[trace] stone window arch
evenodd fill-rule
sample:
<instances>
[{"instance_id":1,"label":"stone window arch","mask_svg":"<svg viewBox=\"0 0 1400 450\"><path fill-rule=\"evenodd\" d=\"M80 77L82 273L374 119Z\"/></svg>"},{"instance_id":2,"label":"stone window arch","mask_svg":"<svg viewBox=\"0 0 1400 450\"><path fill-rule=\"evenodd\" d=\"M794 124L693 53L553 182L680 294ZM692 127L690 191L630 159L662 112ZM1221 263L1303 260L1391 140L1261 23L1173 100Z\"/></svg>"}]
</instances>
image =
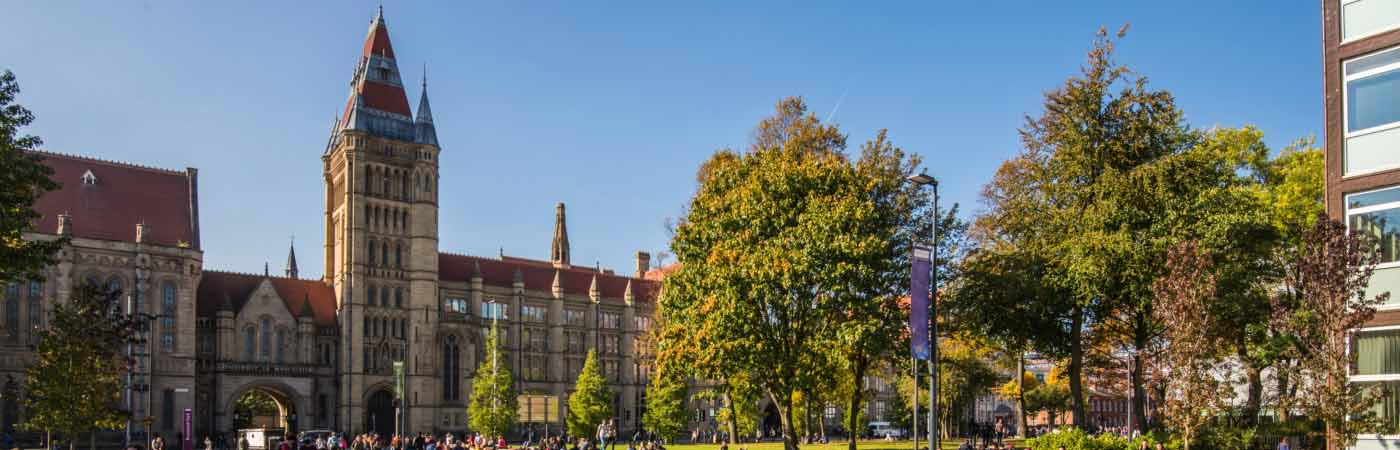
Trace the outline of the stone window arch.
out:
<instances>
[{"instance_id":1,"label":"stone window arch","mask_svg":"<svg viewBox=\"0 0 1400 450\"><path fill-rule=\"evenodd\" d=\"M380 262L382 267L388 267L388 255L389 247L387 241L383 241L381 244L381 260Z\"/></svg>"},{"instance_id":2,"label":"stone window arch","mask_svg":"<svg viewBox=\"0 0 1400 450\"><path fill-rule=\"evenodd\" d=\"M177 328L177 318L178 290L175 283L171 280L167 280L162 283L161 288L161 347L164 352L173 352L175 348L175 339Z\"/></svg>"},{"instance_id":3,"label":"stone window arch","mask_svg":"<svg viewBox=\"0 0 1400 450\"><path fill-rule=\"evenodd\" d=\"M272 341L272 326L270 318L263 316L260 320L260 338L259 359L265 362L270 360Z\"/></svg>"},{"instance_id":4,"label":"stone window arch","mask_svg":"<svg viewBox=\"0 0 1400 450\"><path fill-rule=\"evenodd\" d=\"M368 240L368 250L369 256L368 260L369 262L368 266L374 266L376 262L377 248L377 242L373 239Z\"/></svg>"},{"instance_id":5,"label":"stone window arch","mask_svg":"<svg viewBox=\"0 0 1400 450\"><path fill-rule=\"evenodd\" d=\"M254 361L256 340L256 333L254 325L247 325L243 331L243 349L242 353L244 361Z\"/></svg>"},{"instance_id":6,"label":"stone window arch","mask_svg":"<svg viewBox=\"0 0 1400 450\"><path fill-rule=\"evenodd\" d=\"M377 286L371 283L368 288L367 303L368 305L372 306L376 305L377 299Z\"/></svg>"},{"instance_id":7,"label":"stone window arch","mask_svg":"<svg viewBox=\"0 0 1400 450\"><path fill-rule=\"evenodd\" d=\"M404 292L402 287L398 287L395 291L395 306L401 308L403 305L404 296Z\"/></svg>"},{"instance_id":8,"label":"stone window arch","mask_svg":"<svg viewBox=\"0 0 1400 450\"><path fill-rule=\"evenodd\" d=\"M443 399L451 401L460 399L460 361L461 349L458 339L455 335L448 335L444 338L442 351L443 371L442 377L443 391Z\"/></svg>"},{"instance_id":9,"label":"stone window arch","mask_svg":"<svg viewBox=\"0 0 1400 450\"><path fill-rule=\"evenodd\" d=\"M402 258L403 246L402 241L396 243L395 250L395 267L402 269L403 267Z\"/></svg>"}]
</instances>

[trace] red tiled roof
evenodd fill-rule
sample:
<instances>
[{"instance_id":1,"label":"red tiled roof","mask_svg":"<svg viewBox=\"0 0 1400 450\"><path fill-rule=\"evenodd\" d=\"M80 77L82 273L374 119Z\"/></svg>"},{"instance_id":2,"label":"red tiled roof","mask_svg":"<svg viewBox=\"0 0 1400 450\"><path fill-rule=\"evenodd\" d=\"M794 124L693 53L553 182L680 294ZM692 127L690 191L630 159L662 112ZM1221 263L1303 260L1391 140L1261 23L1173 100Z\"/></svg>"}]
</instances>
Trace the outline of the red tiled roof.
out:
<instances>
[{"instance_id":1,"label":"red tiled roof","mask_svg":"<svg viewBox=\"0 0 1400 450\"><path fill-rule=\"evenodd\" d=\"M197 206L197 183L192 171L182 172L47 152L33 152L43 158L43 163L55 170L51 178L61 185L59 189L45 193L35 204L35 209L44 216L36 222L36 232L57 233L58 214L68 213L72 219L72 234L76 237L131 242L135 241L137 223L145 222L149 227L149 243L173 247L185 243L194 248L199 249ZM85 184L82 178L90 170L96 178L96 184Z\"/></svg>"},{"instance_id":2,"label":"red tiled roof","mask_svg":"<svg viewBox=\"0 0 1400 450\"><path fill-rule=\"evenodd\" d=\"M679 269L680 267L679 263L676 263L648 270L643 276L644 279L660 282L667 276Z\"/></svg>"},{"instance_id":3,"label":"red tiled roof","mask_svg":"<svg viewBox=\"0 0 1400 450\"><path fill-rule=\"evenodd\" d=\"M403 88L374 81L365 80L358 87L358 91L364 98L365 106L383 111L399 114L411 117L410 107Z\"/></svg>"},{"instance_id":4,"label":"red tiled roof","mask_svg":"<svg viewBox=\"0 0 1400 450\"><path fill-rule=\"evenodd\" d=\"M375 22L372 26L367 36L364 44L362 56L381 55L391 58L395 58L386 25L380 18L376 18Z\"/></svg>"},{"instance_id":5,"label":"red tiled roof","mask_svg":"<svg viewBox=\"0 0 1400 450\"><path fill-rule=\"evenodd\" d=\"M310 302L314 323L319 326L334 326L336 322L336 300L331 286L319 280L306 280L207 270L203 274L197 293L197 315L205 317L211 317L217 314L227 298L235 312L240 311L253 292L264 279L269 279L293 317L299 318L302 313L303 305L306 301Z\"/></svg>"},{"instance_id":6,"label":"red tiled roof","mask_svg":"<svg viewBox=\"0 0 1400 450\"><path fill-rule=\"evenodd\" d=\"M575 266L563 269L556 269L550 262L505 256L499 259L443 253L439 253L439 278L449 281L471 281L476 264L480 265L483 282L490 285L508 287L513 285L515 271L519 269L526 289L547 292L552 290L556 270L560 271L561 286L566 294L588 295L595 275L597 276L600 296L608 298L623 298L627 283L631 280L634 297L640 301L650 301L660 284L654 281L600 272L593 268Z\"/></svg>"}]
</instances>

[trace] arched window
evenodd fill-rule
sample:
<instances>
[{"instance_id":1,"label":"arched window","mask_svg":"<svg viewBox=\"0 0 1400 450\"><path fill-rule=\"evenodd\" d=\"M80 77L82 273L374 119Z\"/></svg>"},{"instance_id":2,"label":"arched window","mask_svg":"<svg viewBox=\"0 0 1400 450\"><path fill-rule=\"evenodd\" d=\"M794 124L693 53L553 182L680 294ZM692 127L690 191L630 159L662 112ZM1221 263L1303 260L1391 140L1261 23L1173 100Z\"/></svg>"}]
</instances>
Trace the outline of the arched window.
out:
<instances>
[{"instance_id":1,"label":"arched window","mask_svg":"<svg viewBox=\"0 0 1400 450\"><path fill-rule=\"evenodd\" d=\"M120 293L123 289L123 284L122 280L118 277L114 275L108 279L107 288L109 293Z\"/></svg>"},{"instance_id":2,"label":"arched window","mask_svg":"<svg viewBox=\"0 0 1400 450\"><path fill-rule=\"evenodd\" d=\"M244 361L251 361L254 359L255 341L255 328L251 325L244 328L243 357Z\"/></svg>"},{"instance_id":3,"label":"arched window","mask_svg":"<svg viewBox=\"0 0 1400 450\"><path fill-rule=\"evenodd\" d=\"M406 320L400 318L399 323L399 337L404 340L407 336L406 329Z\"/></svg>"},{"instance_id":4,"label":"arched window","mask_svg":"<svg viewBox=\"0 0 1400 450\"><path fill-rule=\"evenodd\" d=\"M385 176L381 176L382 182L382 191L379 193L382 195L389 195L390 190L390 186L391 186L389 177L386 171Z\"/></svg>"},{"instance_id":5,"label":"arched window","mask_svg":"<svg viewBox=\"0 0 1400 450\"><path fill-rule=\"evenodd\" d=\"M6 284L4 301L5 305L5 318L6 334L9 338L14 339L18 338L19 324L19 312L21 285L17 280Z\"/></svg>"},{"instance_id":6,"label":"arched window","mask_svg":"<svg viewBox=\"0 0 1400 450\"><path fill-rule=\"evenodd\" d=\"M370 285L368 289L367 302L368 305L373 306L376 304L377 298L377 287L374 285Z\"/></svg>"},{"instance_id":7,"label":"arched window","mask_svg":"<svg viewBox=\"0 0 1400 450\"><path fill-rule=\"evenodd\" d=\"M371 335L370 324L371 323L369 318L364 318L362 325L362 334L367 337Z\"/></svg>"},{"instance_id":8,"label":"arched window","mask_svg":"<svg viewBox=\"0 0 1400 450\"><path fill-rule=\"evenodd\" d=\"M403 299L404 295L403 292L403 288L399 287L401 288L396 288L395 295L395 306L401 308L403 305Z\"/></svg>"},{"instance_id":9,"label":"arched window","mask_svg":"<svg viewBox=\"0 0 1400 450\"><path fill-rule=\"evenodd\" d=\"M372 191L373 181L373 167L367 165L365 168L365 181L364 188L366 192Z\"/></svg>"},{"instance_id":10,"label":"arched window","mask_svg":"<svg viewBox=\"0 0 1400 450\"><path fill-rule=\"evenodd\" d=\"M169 352L174 351L175 343L177 308L177 289L174 283L170 281L166 281L162 284L161 311L161 324L162 328L161 335L161 346L164 351Z\"/></svg>"},{"instance_id":11,"label":"arched window","mask_svg":"<svg viewBox=\"0 0 1400 450\"><path fill-rule=\"evenodd\" d=\"M400 269L403 267L402 262L402 250L403 250L401 241L400 243L396 243L395 250L395 266Z\"/></svg>"},{"instance_id":12,"label":"arched window","mask_svg":"<svg viewBox=\"0 0 1400 450\"><path fill-rule=\"evenodd\" d=\"M372 210L371 206L367 205L366 204L364 213L365 217L365 225L367 226L372 224Z\"/></svg>"},{"instance_id":13,"label":"arched window","mask_svg":"<svg viewBox=\"0 0 1400 450\"><path fill-rule=\"evenodd\" d=\"M279 364L284 363L285 331L279 328L276 333L275 361Z\"/></svg>"},{"instance_id":14,"label":"arched window","mask_svg":"<svg viewBox=\"0 0 1400 450\"><path fill-rule=\"evenodd\" d=\"M460 348L458 344L457 339L454 335L448 335L444 341L442 353L443 369L442 379L444 400L456 400L460 398L459 382L460 370Z\"/></svg>"},{"instance_id":15,"label":"arched window","mask_svg":"<svg viewBox=\"0 0 1400 450\"><path fill-rule=\"evenodd\" d=\"M28 309L29 325L31 330L36 332L42 328L43 311L41 302L43 297L43 282L38 280L31 280L29 284Z\"/></svg>"},{"instance_id":16,"label":"arched window","mask_svg":"<svg viewBox=\"0 0 1400 450\"><path fill-rule=\"evenodd\" d=\"M270 361L272 340L272 329L270 319L266 318L262 318L260 324L260 342L259 359L263 361Z\"/></svg>"},{"instance_id":17,"label":"arched window","mask_svg":"<svg viewBox=\"0 0 1400 450\"><path fill-rule=\"evenodd\" d=\"M374 265L377 260L376 256L377 252L377 246L375 240L371 239L368 245L369 257L368 261L370 266L374 266Z\"/></svg>"},{"instance_id":18,"label":"arched window","mask_svg":"<svg viewBox=\"0 0 1400 450\"><path fill-rule=\"evenodd\" d=\"M409 181L407 177L403 174L400 175L401 186L401 190L400 194L406 196L407 196L410 191L409 186Z\"/></svg>"},{"instance_id":19,"label":"arched window","mask_svg":"<svg viewBox=\"0 0 1400 450\"><path fill-rule=\"evenodd\" d=\"M386 241L381 243L381 266L388 267L388 252L389 248Z\"/></svg>"}]
</instances>

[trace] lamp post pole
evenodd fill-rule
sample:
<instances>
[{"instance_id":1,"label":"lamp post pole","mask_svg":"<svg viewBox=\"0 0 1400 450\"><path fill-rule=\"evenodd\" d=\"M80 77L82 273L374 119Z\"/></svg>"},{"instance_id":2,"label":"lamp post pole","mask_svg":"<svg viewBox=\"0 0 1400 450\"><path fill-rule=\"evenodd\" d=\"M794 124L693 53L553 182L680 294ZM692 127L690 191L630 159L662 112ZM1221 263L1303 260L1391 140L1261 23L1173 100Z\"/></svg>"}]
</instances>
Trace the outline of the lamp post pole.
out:
<instances>
[{"instance_id":1,"label":"lamp post pole","mask_svg":"<svg viewBox=\"0 0 1400 450\"><path fill-rule=\"evenodd\" d=\"M939 295L938 282L938 232L939 208L938 180L922 172L917 175L909 177L909 181L919 185L932 187L933 193L933 218L931 226L931 244L932 250L930 255L931 269L931 300L929 304L929 335L930 345L929 378L930 384L928 393L929 397L930 409L927 420L928 441L930 450L940 449L941 443L937 420L939 409L937 401L937 393L939 380L938 365L939 354L938 346L937 316Z\"/></svg>"}]
</instances>

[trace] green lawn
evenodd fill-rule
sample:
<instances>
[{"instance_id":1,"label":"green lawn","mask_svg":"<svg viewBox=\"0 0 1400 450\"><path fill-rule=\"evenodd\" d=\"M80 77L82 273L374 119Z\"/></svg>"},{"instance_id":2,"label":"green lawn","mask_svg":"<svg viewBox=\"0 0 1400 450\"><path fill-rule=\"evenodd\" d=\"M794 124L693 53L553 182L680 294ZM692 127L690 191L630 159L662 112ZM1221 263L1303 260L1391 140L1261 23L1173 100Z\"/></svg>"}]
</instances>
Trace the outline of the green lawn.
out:
<instances>
[{"instance_id":1,"label":"green lawn","mask_svg":"<svg viewBox=\"0 0 1400 450\"><path fill-rule=\"evenodd\" d=\"M913 450L913 441L903 441L887 442L883 440L863 440L858 443L859 450ZM847 450L847 441L832 441L827 444L815 444L801 445L800 448L804 450ZM746 450L783 450L782 442L764 442L741 444L738 447ZM669 450L719 450L719 444L677 444L665 447ZM943 450L955 450L961 441L956 439L950 440L945 439L942 443ZM1021 441L1012 439L1017 448L1021 448ZM927 447L926 442L920 440L920 447ZM730 450L740 450L734 448Z\"/></svg>"}]
</instances>

